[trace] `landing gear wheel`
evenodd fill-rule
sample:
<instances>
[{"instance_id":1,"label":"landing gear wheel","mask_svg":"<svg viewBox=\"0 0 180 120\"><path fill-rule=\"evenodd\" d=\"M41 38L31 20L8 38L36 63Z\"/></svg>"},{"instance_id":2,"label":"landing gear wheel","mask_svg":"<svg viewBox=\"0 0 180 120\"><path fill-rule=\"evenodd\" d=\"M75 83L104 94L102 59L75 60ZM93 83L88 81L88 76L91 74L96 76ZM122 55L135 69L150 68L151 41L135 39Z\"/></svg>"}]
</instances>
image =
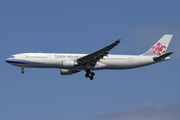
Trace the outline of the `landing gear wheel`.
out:
<instances>
[{"instance_id":1,"label":"landing gear wheel","mask_svg":"<svg viewBox=\"0 0 180 120\"><path fill-rule=\"evenodd\" d=\"M24 68L25 67L21 67L22 71L21 72L23 75L25 73Z\"/></svg>"},{"instance_id":2,"label":"landing gear wheel","mask_svg":"<svg viewBox=\"0 0 180 120\"><path fill-rule=\"evenodd\" d=\"M23 74L26 72L24 70L20 72Z\"/></svg>"},{"instance_id":3,"label":"landing gear wheel","mask_svg":"<svg viewBox=\"0 0 180 120\"><path fill-rule=\"evenodd\" d=\"M89 74L86 73L85 76L86 78L89 77Z\"/></svg>"},{"instance_id":4,"label":"landing gear wheel","mask_svg":"<svg viewBox=\"0 0 180 120\"><path fill-rule=\"evenodd\" d=\"M93 72L91 72L91 75L94 76L96 74Z\"/></svg>"},{"instance_id":5,"label":"landing gear wheel","mask_svg":"<svg viewBox=\"0 0 180 120\"><path fill-rule=\"evenodd\" d=\"M92 76L88 77L91 79L89 80L93 80L94 77Z\"/></svg>"},{"instance_id":6,"label":"landing gear wheel","mask_svg":"<svg viewBox=\"0 0 180 120\"><path fill-rule=\"evenodd\" d=\"M94 78L95 73L90 71L88 68L86 71L85 77L88 78L88 76L90 80L93 80Z\"/></svg>"}]
</instances>

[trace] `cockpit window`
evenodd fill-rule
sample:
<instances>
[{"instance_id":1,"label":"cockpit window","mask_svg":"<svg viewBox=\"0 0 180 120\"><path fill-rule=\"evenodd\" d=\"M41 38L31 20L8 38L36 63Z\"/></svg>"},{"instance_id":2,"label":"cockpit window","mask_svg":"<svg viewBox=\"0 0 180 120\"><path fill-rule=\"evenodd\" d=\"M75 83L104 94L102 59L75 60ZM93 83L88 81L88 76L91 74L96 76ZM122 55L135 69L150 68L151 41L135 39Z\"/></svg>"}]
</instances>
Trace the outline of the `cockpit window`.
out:
<instances>
[{"instance_id":1,"label":"cockpit window","mask_svg":"<svg viewBox=\"0 0 180 120\"><path fill-rule=\"evenodd\" d=\"M14 58L14 56L9 57L12 58Z\"/></svg>"}]
</instances>

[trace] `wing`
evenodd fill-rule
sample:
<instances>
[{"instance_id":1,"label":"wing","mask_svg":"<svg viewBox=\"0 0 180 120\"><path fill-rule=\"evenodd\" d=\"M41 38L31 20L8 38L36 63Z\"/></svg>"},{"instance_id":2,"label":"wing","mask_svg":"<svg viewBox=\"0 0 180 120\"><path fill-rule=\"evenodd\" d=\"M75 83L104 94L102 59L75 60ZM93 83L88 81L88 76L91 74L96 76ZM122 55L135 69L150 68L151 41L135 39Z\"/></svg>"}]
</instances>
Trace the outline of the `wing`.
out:
<instances>
[{"instance_id":1,"label":"wing","mask_svg":"<svg viewBox=\"0 0 180 120\"><path fill-rule=\"evenodd\" d=\"M85 56L78 59L77 60L78 63L81 64L90 64L91 66L95 66L96 62L103 58L105 55L106 57L108 53L109 55L108 51L109 51L114 47L120 42L121 38L118 39L118 40L111 44L99 50Z\"/></svg>"}]
</instances>

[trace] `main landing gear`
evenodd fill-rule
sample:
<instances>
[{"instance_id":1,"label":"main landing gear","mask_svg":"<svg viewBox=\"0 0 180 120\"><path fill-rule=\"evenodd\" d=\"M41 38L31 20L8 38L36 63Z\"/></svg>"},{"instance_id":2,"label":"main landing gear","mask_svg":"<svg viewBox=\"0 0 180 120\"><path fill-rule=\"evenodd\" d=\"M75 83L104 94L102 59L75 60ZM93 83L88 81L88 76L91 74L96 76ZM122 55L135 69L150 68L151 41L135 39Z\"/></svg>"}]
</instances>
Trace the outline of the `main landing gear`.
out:
<instances>
[{"instance_id":1,"label":"main landing gear","mask_svg":"<svg viewBox=\"0 0 180 120\"><path fill-rule=\"evenodd\" d=\"M85 75L86 79L88 77L91 79L89 80L93 80L95 73L90 71L91 70L87 70Z\"/></svg>"},{"instance_id":2,"label":"main landing gear","mask_svg":"<svg viewBox=\"0 0 180 120\"><path fill-rule=\"evenodd\" d=\"M25 67L21 67L22 71L21 72L23 75L25 73L24 68Z\"/></svg>"}]
</instances>

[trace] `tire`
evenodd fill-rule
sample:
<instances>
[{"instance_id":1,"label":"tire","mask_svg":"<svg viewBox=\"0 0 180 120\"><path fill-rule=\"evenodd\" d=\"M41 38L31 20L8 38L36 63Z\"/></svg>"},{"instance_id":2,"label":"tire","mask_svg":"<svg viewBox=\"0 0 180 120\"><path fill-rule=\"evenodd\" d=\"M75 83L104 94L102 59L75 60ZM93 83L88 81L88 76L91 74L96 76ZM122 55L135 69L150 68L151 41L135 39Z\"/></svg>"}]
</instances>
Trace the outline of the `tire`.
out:
<instances>
[{"instance_id":1,"label":"tire","mask_svg":"<svg viewBox=\"0 0 180 120\"><path fill-rule=\"evenodd\" d=\"M86 79L88 76L89 78L89 74L85 74Z\"/></svg>"},{"instance_id":2,"label":"tire","mask_svg":"<svg viewBox=\"0 0 180 120\"><path fill-rule=\"evenodd\" d=\"M93 80L93 76L92 77L91 75L90 80Z\"/></svg>"},{"instance_id":3,"label":"tire","mask_svg":"<svg viewBox=\"0 0 180 120\"><path fill-rule=\"evenodd\" d=\"M93 76L96 74L93 72L90 74Z\"/></svg>"}]
</instances>

